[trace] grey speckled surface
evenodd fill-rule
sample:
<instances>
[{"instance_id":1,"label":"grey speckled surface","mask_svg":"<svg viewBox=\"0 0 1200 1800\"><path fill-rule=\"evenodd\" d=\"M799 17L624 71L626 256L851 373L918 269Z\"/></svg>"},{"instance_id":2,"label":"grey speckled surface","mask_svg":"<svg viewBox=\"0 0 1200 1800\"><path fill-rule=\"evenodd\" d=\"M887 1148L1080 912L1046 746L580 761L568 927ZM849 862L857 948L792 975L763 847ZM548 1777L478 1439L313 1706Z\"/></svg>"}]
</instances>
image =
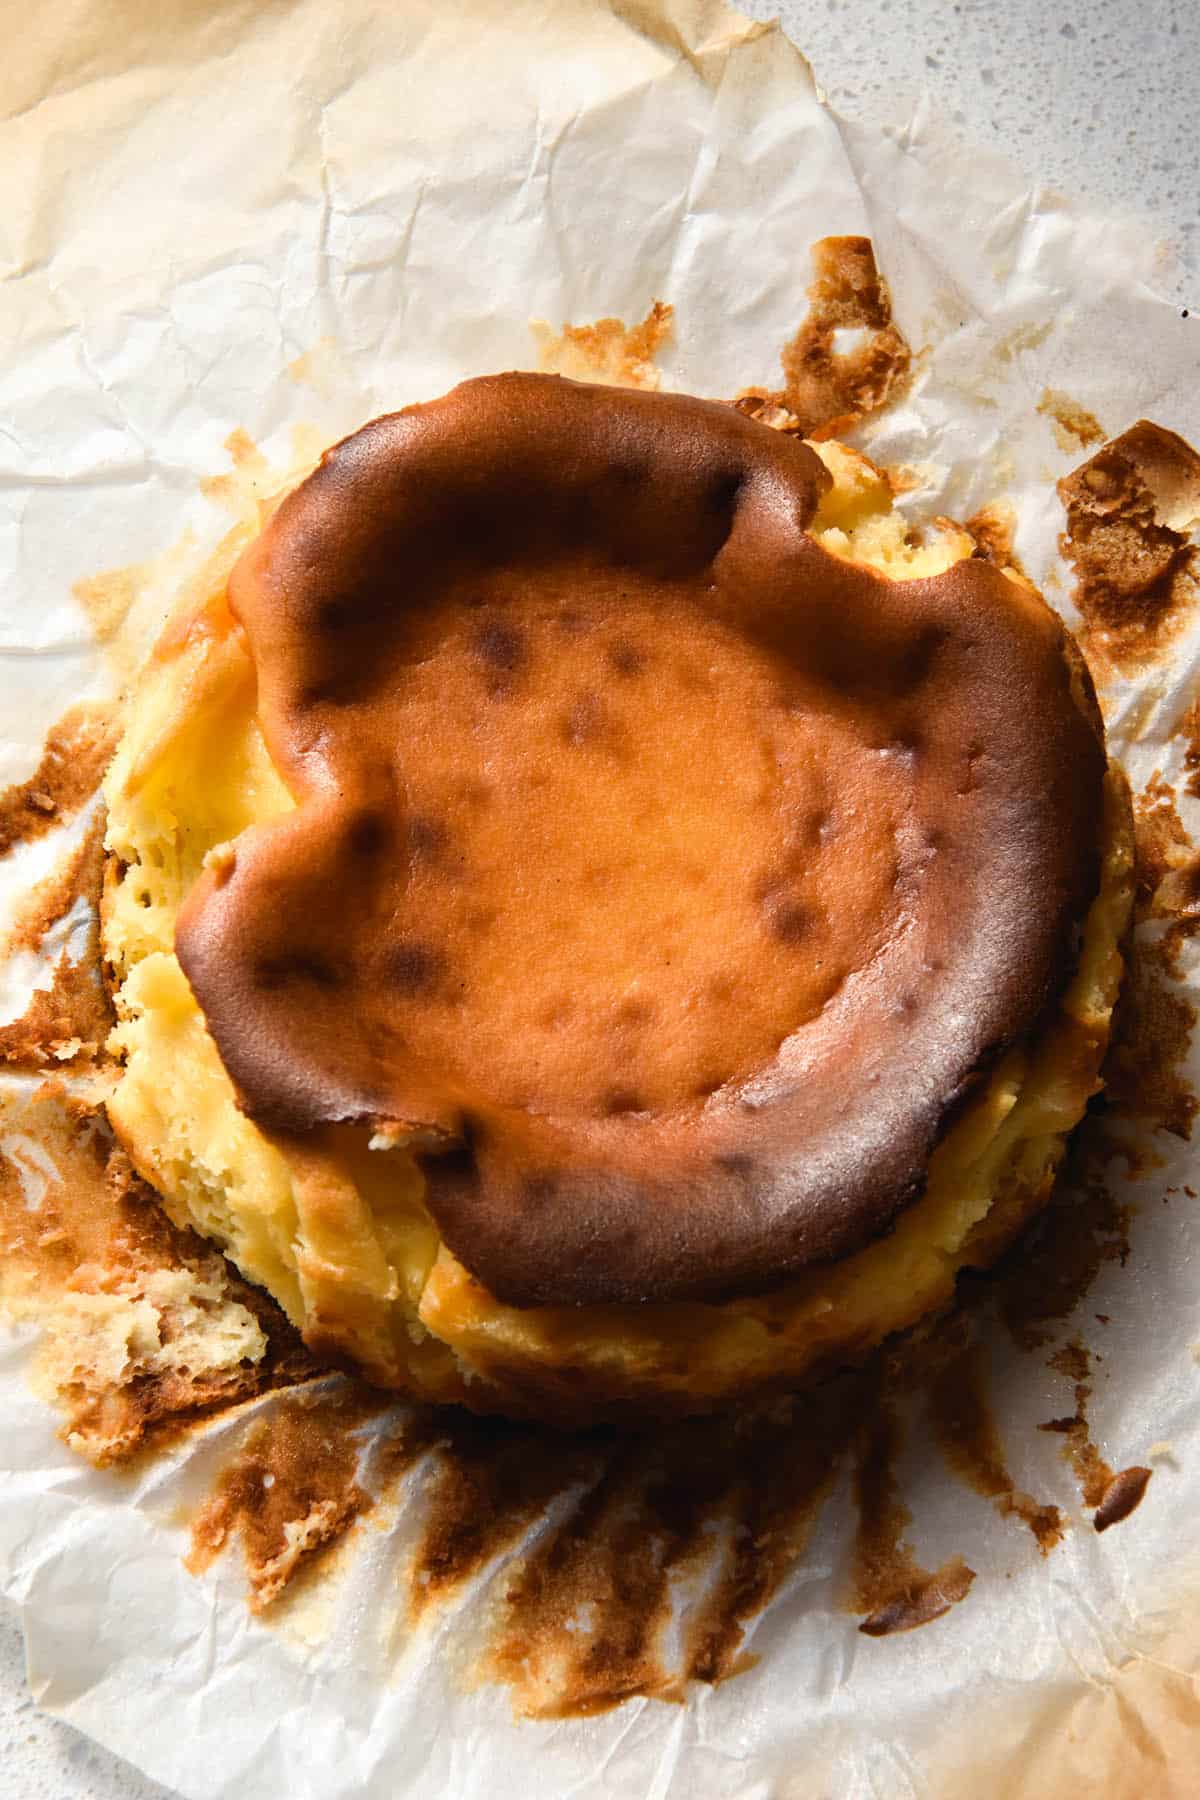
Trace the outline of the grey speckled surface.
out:
<instances>
[{"instance_id":1,"label":"grey speckled surface","mask_svg":"<svg viewBox=\"0 0 1200 1800\"><path fill-rule=\"evenodd\" d=\"M841 112L865 119L893 118L923 89L928 89L969 139L1008 156L1032 175L1099 206L1149 214L1157 234L1170 241L1180 261L1164 286L1182 305L1200 304L1200 162L1193 99L1200 87L1200 40L1193 0L1089 0L1087 7L1043 0L961 0L961 4L935 4L928 0L786 0L779 6L743 0L744 9L764 19L779 11L790 33L806 52L828 97ZM20 1634L13 1619L0 1615L0 1800L169 1800L168 1792L34 1708L25 1688Z\"/></svg>"},{"instance_id":2,"label":"grey speckled surface","mask_svg":"<svg viewBox=\"0 0 1200 1800\"><path fill-rule=\"evenodd\" d=\"M79 1733L37 1711L25 1684L22 1637L14 1616L0 1610L0 1795L5 1800L172 1800L167 1790L147 1779Z\"/></svg>"},{"instance_id":3,"label":"grey speckled surface","mask_svg":"<svg viewBox=\"0 0 1200 1800\"><path fill-rule=\"evenodd\" d=\"M1200 142L1195 101L1200 70L1200 34L1194 0L1040 0L782 0L740 0L744 11L764 19L778 15L807 56L829 101L838 111L864 120L896 118L925 89L969 140L1002 155L1047 184L1097 206L1146 215L1179 256L1178 278L1161 283L1185 305L1200 300Z\"/></svg>"}]
</instances>

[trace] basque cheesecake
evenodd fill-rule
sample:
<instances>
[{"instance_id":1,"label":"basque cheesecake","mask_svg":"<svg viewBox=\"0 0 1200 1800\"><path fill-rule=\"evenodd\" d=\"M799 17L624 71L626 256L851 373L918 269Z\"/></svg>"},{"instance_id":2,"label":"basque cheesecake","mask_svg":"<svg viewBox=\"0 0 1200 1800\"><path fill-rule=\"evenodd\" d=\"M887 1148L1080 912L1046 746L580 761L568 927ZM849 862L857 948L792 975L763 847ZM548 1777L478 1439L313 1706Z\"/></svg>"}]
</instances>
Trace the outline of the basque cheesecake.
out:
<instances>
[{"instance_id":1,"label":"basque cheesecake","mask_svg":"<svg viewBox=\"0 0 1200 1800\"><path fill-rule=\"evenodd\" d=\"M143 674L107 785L109 863L102 929L118 1012L112 1127L173 1218L212 1239L283 1307L311 1347L413 1397L573 1423L706 1409L833 1370L950 1300L959 1270L989 1264L1047 1198L1069 1134L1100 1084L1133 888L1130 814L1085 666L1063 624L1022 575L978 557L968 534L946 523L915 535L869 461L838 443L809 444L722 403L514 373L466 382L442 399L375 420L328 452L179 608Z\"/></svg>"}]
</instances>

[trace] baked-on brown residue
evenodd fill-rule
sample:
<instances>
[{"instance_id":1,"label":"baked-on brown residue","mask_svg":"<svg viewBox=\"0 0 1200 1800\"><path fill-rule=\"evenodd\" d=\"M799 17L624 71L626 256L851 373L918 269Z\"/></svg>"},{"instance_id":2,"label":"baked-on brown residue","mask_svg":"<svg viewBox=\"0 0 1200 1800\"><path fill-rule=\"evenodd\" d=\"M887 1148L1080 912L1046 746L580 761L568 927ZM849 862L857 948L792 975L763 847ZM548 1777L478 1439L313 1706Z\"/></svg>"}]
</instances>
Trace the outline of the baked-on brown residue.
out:
<instances>
[{"instance_id":1,"label":"baked-on brown residue","mask_svg":"<svg viewBox=\"0 0 1200 1800\"><path fill-rule=\"evenodd\" d=\"M526 1480L557 1499L558 1513L526 1554L501 1576L482 1668L486 1676L507 1682L521 1711L543 1717L584 1715L606 1710L637 1693L677 1699L688 1681L720 1682L750 1665L743 1646L746 1632L796 1566L856 1428L858 1377L808 1397L750 1411L741 1417L685 1423L650 1439L600 1435L574 1443L528 1432ZM512 1540L493 1524L484 1545L471 1533L465 1575ZM674 1612L677 1582L690 1596L676 1653L663 1641ZM421 1585L426 1571L422 1553L413 1578ZM440 1548L446 1535L434 1523L433 1543Z\"/></svg>"},{"instance_id":2,"label":"baked-on brown residue","mask_svg":"<svg viewBox=\"0 0 1200 1800\"><path fill-rule=\"evenodd\" d=\"M1183 946L1200 932L1200 855L1179 814L1173 790L1156 771L1135 801L1137 848L1137 901L1139 918L1163 923L1165 927L1153 940L1162 966L1175 975L1181 972Z\"/></svg>"},{"instance_id":3,"label":"baked-on brown residue","mask_svg":"<svg viewBox=\"0 0 1200 1800\"><path fill-rule=\"evenodd\" d=\"M931 1337L931 1368L926 1394L931 1426L946 1464L970 1487L993 1502L1001 1515L1015 1517L1027 1526L1044 1556L1062 1539L1063 1523L1058 1507L1040 1503L1014 1484L990 1402L986 1352L973 1335L965 1314L954 1313Z\"/></svg>"},{"instance_id":4,"label":"baked-on brown residue","mask_svg":"<svg viewBox=\"0 0 1200 1800\"><path fill-rule=\"evenodd\" d=\"M80 704L69 709L48 733L36 771L25 781L11 786L0 793L0 856L6 855L18 844L36 839L67 822L95 793L115 746L115 724L111 708Z\"/></svg>"},{"instance_id":5,"label":"baked-on brown residue","mask_svg":"<svg viewBox=\"0 0 1200 1800\"><path fill-rule=\"evenodd\" d=\"M563 1493L578 1483L591 1484L598 1480L609 1446L600 1436L574 1438L499 1419L474 1418L447 1413L444 1435L435 1450L426 1519L409 1574L409 1611L416 1618L452 1593L516 1543L532 1523Z\"/></svg>"},{"instance_id":6,"label":"baked-on brown residue","mask_svg":"<svg viewBox=\"0 0 1200 1800\"><path fill-rule=\"evenodd\" d=\"M1095 416L1061 390L1045 388L1037 406L1036 412L1051 419L1058 447L1067 453L1103 442L1107 434Z\"/></svg>"},{"instance_id":7,"label":"baked-on brown residue","mask_svg":"<svg viewBox=\"0 0 1200 1800\"><path fill-rule=\"evenodd\" d=\"M365 1389L336 1378L308 1389L296 1388L272 1403L264 1415L256 1418L244 1443L218 1477L212 1495L192 1522L188 1569L199 1574L237 1535L240 1539L249 1582L251 1610L259 1613L278 1599L299 1573L339 1542L373 1502L358 1480L359 1434L379 1414L379 1400Z\"/></svg>"},{"instance_id":8,"label":"baked-on brown residue","mask_svg":"<svg viewBox=\"0 0 1200 1800\"><path fill-rule=\"evenodd\" d=\"M1178 722L1172 736L1184 745L1184 767L1187 772L1185 792L1194 797L1200 797L1200 695L1191 702Z\"/></svg>"},{"instance_id":9,"label":"baked-on brown residue","mask_svg":"<svg viewBox=\"0 0 1200 1800\"><path fill-rule=\"evenodd\" d=\"M580 326L565 324L557 335L544 321L534 321L531 328L539 349L538 370L575 379L646 390L658 390L662 378L655 359L672 334L673 306L656 299L643 320L632 327L613 316Z\"/></svg>"},{"instance_id":10,"label":"baked-on brown residue","mask_svg":"<svg viewBox=\"0 0 1200 1800\"><path fill-rule=\"evenodd\" d=\"M906 1538L913 1516L899 1495L896 1467L903 1443L899 1417L881 1388L864 1414L853 1481L860 1520L851 1574L853 1609L866 1613L858 1629L868 1636L879 1637L916 1628L939 1617L965 1597L976 1577L960 1556L951 1556L935 1571L926 1570L915 1558Z\"/></svg>"},{"instance_id":11,"label":"baked-on brown residue","mask_svg":"<svg viewBox=\"0 0 1200 1800\"><path fill-rule=\"evenodd\" d=\"M1073 1414L1046 1421L1039 1429L1064 1436L1064 1453L1079 1482L1084 1505L1095 1509L1093 1526L1100 1533L1129 1516L1140 1503L1153 1472L1139 1465L1114 1473L1092 1439L1086 1411L1093 1391L1090 1376L1091 1355L1077 1338L1058 1350L1050 1359L1050 1366L1073 1382L1075 1409Z\"/></svg>"},{"instance_id":12,"label":"baked-on brown residue","mask_svg":"<svg viewBox=\"0 0 1200 1800\"><path fill-rule=\"evenodd\" d=\"M194 1568L240 1539L255 1607L268 1607L321 1552L331 1549L422 1450L435 1451L408 1591L413 1616L446 1600L544 1521L538 1547L506 1580L485 1658L486 1673L512 1683L516 1705L527 1711L594 1711L634 1692L675 1694L689 1678L715 1683L745 1666L744 1635L796 1566L860 1414L862 1377L736 1418L683 1425L648 1439L597 1433L581 1438L447 1411L413 1413L378 1446L371 1492L358 1476L360 1437L387 1408L360 1384L325 1380L272 1303L246 1285L209 1245L173 1227L112 1142L95 1106L70 1099L61 1083L46 1083L35 1100L12 1102L3 1119L5 1161L0 1162L0 1262L7 1300L41 1322L52 1348L45 1373L72 1445L99 1465L123 1463L193 1423L275 1389L289 1390L249 1431L194 1520ZM673 1579L695 1572L699 1583L677 1654L661 1642ZM253 1357L238 1357L256 1328L264 1341ZM187 1333L188 1355L182 1365L170 1357ZM586 1505L558 1516L581 1493ZM592 1608L579 1630L581 1601Z\"/></svg>"},{"instance_id":13,"label":"baked-on brown residue","mask_svg":"<svg viewBox=\"0 0 1200 1800\"><path fill-rule=\"evenodd\" d=\"M0 1061L18 1069L55 1068L92 1061L98 1056L113 1018L94 960L86 956L75 962L64 949L54 965L49 986L34 991L23 1015L0 1028Z\"/></svg>"},{"instance_id":14,"label":"baked-on brown residue","mask_svg":"<svg viewBox=\"0 0 1200 1800\"><path fill-rule=\"evenodd\" d=\"M1120 1152L1134 1169L1147 1166L1146 1126L1189 1140L1200 1104L1185 1069L1198 1013L1189 993L1178 981L1182 947L1200 928L1200 860L1182 823L1170 788L1155 776L1135 801L1137 872L1135 930L1129 948L1126 975L1114 1021L1113 1039L1105 1062L1106 1100L1110 1121L1106 1136L1109 1152Z\"/></svg>"},{"instance_id":15,"label":"baked-on brown residue","mask_svg":"<svg viewBox=\"0 0 1200 1800\"><path fill-rule=\"evenodd\" d=\"M0 1027L0 1063L28 1072L94 1063L114 1021L100 972L98 912L103 873L104 818L99 813L52 873L26 891L11 911L0 947L0 956L19 950L39 952L49 932L82 900L88 909L84 940L77 960L65 946L51 966L49 984L33 990L23 1014ZM67 823L94 799L115 744L117 717L112 707L79 706L69 709L47 735L36 775L0 797L0 855Z\"/></svg>"},{"instance_id":16,"label":"baked-on brown residue","mask_svg":"<svg viewBox=\"0 0 1200 1800\"><path fill-rule=\"evenodd\" d=\"M1047 1206L992 1276L998 1314L1015 1342L1024 1350L1042 1349L1053 1342L1058 1328L1071 1316L1106 1264L1123 1264L1128 1256L1132 1208L1118 1199L1104 1172L1114 1153L1107 1134L1108 1115L1096 1111L1081 1126Z\"/></svg>"},{"instance_id":17,"label":"baked-on brown residue","mask_svg":"<svg viewBox=\"0 0 1200 1800\"><path fill-rule=\"evenodd\" d=\"M734 1480L722 1510L731 1527L717 1578L693 1613L686 1631L686 1673L691 1678L712 1682L726 1678L750 1664L744 1645L746 1633L798 1566L814 1526L852 1444L864 1382L869 1390L870 1376L849 1375L811 1395L790 1399L731 1430L724 1443L712 1447L714 1465L725 1464Z\"/></svg>"},{"instance_id":18,"label":"baked-on brown residue","mask_svg":"<svg viewBox=\"0 0 1200 1800\"><path fill-rule=\"evenodd\" d=\"M1080 640L1095 673L1113 669L1129 675L1159 657L1184 623L1196 599L1195 556L1188 537L1200 516L1200 457L1181 437L1143 419L1057 484L1068 520L1060 548L1075 570L1074 600L1083 618Z\"/></svg>"},{"instance_id":19,"label":"baked-on brown residue","mask_svg":"<svg viewBox=\"0 0 1200 1800\"><path fill-rule=\"evenodd\" d=\"M735 403L752 416L762 416L765 410L782 408L790 417L789 428L811 438L836 436L893 398L912 361L909 348L892 321L890 297L867 237L828 237L813 243L811 254L816 274L807 291L810 308L802 326L781 353L785 384L781 390L746 389ZM839 331L854 335L853 344L838 343Z\"/></svg>"},{"instance_id":20,"label":"baked-on brown residue","mask_svg":"<svg viewBox=\"0 0 1200 1800\"><path fill-rule=\"evenodd\" d=\"M86 902L89 912L85 942L77 961L64 948L53 965L49 986L34 990L22 1015L0 1027L0 1062L29 1071L91 1063L99 1056L114 1019L101 976L98 937L98 908L103 872L104 819L98 816L77 846L56 872L31 890L17 912L6 943L0 946L0 955L17 947L38 950L51 927L68 914L78 899Z\"/></svg>"}]
</instances>

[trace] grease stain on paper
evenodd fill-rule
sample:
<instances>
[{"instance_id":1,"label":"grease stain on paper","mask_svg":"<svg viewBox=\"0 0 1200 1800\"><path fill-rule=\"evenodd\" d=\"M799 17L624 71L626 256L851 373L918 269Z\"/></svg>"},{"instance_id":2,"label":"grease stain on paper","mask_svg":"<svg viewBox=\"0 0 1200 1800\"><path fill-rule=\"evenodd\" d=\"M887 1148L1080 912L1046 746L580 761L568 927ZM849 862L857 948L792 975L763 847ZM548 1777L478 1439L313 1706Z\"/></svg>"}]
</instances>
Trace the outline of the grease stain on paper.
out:
<instances>
[{"instance_id":1,"label":"grease stain on paper","mask_svg":"<svg viewBox=\"0 0 1200 1800\"><path fill-rule=\"evenodd\" d=\"M73 850L52 874L29 891L14 914L7 937L0 945L0 956L21 949L39 953L53 928L73 914L80 902L85 910L84 941L81 954L74 956L69 944L60 951L51 969L48 985L34 989L22 1014L0 1027L0 1063L29 1071L94 1063L100 1056L114 1019L102 977L99 938L99 910L104 864L103 849L104 819L98 814Z\"/></svg>"},{"instance_id":2,"label":"grease stain on paper","mask_svg":"<svg viewBox=\"0 0 1200 1800\"><path fill-rule=\"evenodd\" d=\"M1108 435L1095 416L1063 391L1047 387L1043 391L1035 411L1050 419L1058 447L1069 455L1079 449L1102 443Z\"/></svg>"}]
</instances>

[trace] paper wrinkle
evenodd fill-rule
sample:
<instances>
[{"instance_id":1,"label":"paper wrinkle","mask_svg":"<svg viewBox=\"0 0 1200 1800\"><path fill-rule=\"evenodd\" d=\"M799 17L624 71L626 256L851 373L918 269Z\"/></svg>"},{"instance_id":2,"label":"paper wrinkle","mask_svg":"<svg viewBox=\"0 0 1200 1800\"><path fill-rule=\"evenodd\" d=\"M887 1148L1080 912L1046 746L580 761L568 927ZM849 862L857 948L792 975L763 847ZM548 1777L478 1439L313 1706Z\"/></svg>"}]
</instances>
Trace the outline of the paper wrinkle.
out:
<instances>
[{"instance_id":1,"label":"paper wrinkle","mask_svg":"<svg viewBox=\"0 0 1200 1800\"><path fill-rule=\"evenodd\" d=\"M1073 464L1034 407L1046 385L1065 390L1115 434L1143 415L1200 440L1200 341L1152 291L1152 249L1131 226L1076 210L983 152L964 152L927 98L897 132L877 133L821 109L804 58L777 33L702 0L473 0L449 16L425 0L404 7L168 8L114 31L115 9L86 20L52 0L29 58L0 73L0 323L14 349L0 379L0 537L7 574L0 637L4 775L23 776L66 702L115 684L70 588L83 577L159 556L189 528L201 554L228 523L196 490L238 425L279 465L292 427L312 420L326 439L472 373L535 362L528 320L639 319L655 297L675 305L677 339L663 354L666 384L727 398L741 385L777 385L780 351L804 317L810 242L831 232L870 234L917 364L909 391L861 435L880 460L922 465L932 480L901 502L916 518L1013 499L1021 560L1069 614L1054 481ZM1045 1419L1070 1409L1069 1383L998 1349L993 1382L1014 1480L1068 1514L1068 1540L1043 1563L1022 1527L955 1483L912 1438L913 1543L928 1566L957 1550L981 1573L967 1602L921 1632L874 1641L843 1610L852 1501L840 1480L787 1587L747 1634L755 1669L676 1708L640 1700L594 1720L516 1724L504 1690L466 1688L452 1666L517 1552L508 1549L410 1635L400 1576L438 1455L430 1448L408 1470L389 1531L361 1523L330 1600L273 1626L248 1616L237 1550L195 1579L181 1568L187 1537L177 1522L275 1399L247 1403L125 1477L95 1474L54 1438L56 1421L28 1390L29 1331L0 1332L6 1471L0 1481L0 1576L24 1618L34 1690L41 1702L196 1800L404 1795L480 1800L609 1796L932 1796L961 1791L947 1721L969 1719L980 1768L1023 1739L1028 1772L1051 1766L1071 1722L1111 1705L1122 1721L1112 1744L1144 1771L1177 1754L1138 1671L1200 1668L1200 1631L1187 1629L1200 1567L1173 1572L1193 1522L1200 1402L1193 1275L1200 1231L1180 1199L1161 1207L1162 1188L1196 1176L1192 1150L1172 1143L1145 1184L1130 1268L1105 1268L1083 1312L1111 1312L1091 1426L1114 1468L1170 1439L1180 1470L1158 1470L1136 1521L1097 1538ZM1165 737L1197 690L1200 625L1190 626L1156 687L1119 690L1112 729L1136 784L1180 759ZM323 339L331 340L341 385L324 395L284 371ZM172 577L165 563L146 629L165 617ZM1007 1766L1001 1793L1052 1791Z\"/></svg>"}]
</instances>

